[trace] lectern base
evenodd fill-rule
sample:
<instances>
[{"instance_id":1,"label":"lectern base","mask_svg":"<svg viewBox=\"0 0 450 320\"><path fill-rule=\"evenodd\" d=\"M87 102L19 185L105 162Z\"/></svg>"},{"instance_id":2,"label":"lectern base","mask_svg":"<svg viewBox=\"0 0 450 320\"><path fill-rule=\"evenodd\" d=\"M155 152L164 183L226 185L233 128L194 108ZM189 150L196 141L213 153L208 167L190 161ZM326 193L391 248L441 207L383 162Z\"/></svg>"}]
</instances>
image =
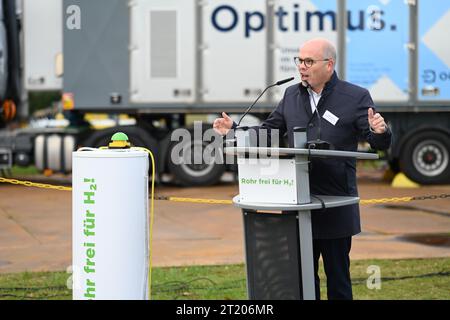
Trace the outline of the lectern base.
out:
<instances>
[{"instance_id":1,"label":"lectern base","mask_svg":"<svg viewBox=\"0 0 450 320\"><path fill-rule=\"evenodd\" d=\"M243 214L245 238L247 281L248 297L252 300L303 300L301 275L302 275L301 269L298 215L298 212L287 212L282 214L262 213L244 209Z\"/></svg>"}]
</instances>

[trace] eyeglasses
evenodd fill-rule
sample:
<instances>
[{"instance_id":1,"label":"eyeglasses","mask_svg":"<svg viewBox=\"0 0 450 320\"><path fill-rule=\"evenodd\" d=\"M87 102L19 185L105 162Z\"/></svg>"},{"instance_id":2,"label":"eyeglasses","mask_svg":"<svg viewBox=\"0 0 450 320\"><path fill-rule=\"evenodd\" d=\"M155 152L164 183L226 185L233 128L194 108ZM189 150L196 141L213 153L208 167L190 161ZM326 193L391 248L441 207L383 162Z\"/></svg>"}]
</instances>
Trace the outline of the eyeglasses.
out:
<instances>
[{"instance_id":1,"label":"eyeglasses","mask_svg":"<svg viewBox=\"0 0 450 320\"><path fill-rule=\"evenodd\" d=\"M297 66L299 67L303 62L305 66L309 68L310 67L315 63L319 61L329 61L332 59L314 60L309 58L303 59L302 59L298 57L294 57L294 61L296 65Z\"/></svg>"}]
</instances>

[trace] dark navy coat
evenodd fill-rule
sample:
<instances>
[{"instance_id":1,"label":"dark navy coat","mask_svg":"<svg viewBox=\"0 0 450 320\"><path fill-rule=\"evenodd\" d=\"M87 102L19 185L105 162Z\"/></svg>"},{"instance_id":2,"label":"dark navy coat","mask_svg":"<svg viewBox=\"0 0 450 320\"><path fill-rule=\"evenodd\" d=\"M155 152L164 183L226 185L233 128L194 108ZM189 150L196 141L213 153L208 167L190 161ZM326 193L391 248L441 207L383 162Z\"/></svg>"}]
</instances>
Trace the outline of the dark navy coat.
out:
<instances>
[{"instance_id":1,"label":"dark navy coat","mask_svg":"<svg viewBox=\"0 0 450 320\"><path fill-rule=\"evenodd\" d=\"M317 108L322 117L327 110L340 119L334 125L325 119L321 118L321 139L330 142L336 150L357 151L358 138L366 140L373 149L383 150L388 149L391 143L391 132L389 128L384 134L375 134L369 130L368 115L368 108L372 107L375 111L374 104L368 90L341 80L334 73L331 79L325 86ZM300 84L296 84L287 88L283 97L277 107L263 123L260 128L275 129L280 129L280 137L287 133L289 147L293 147L293 127L307 127L307 134L308 140L317 140L318 117L312 114L308 90ZM311 194L320 195L358 196L356 176L356 159L338 158L311 158L310 187ZM361 231L359 204L312 211L312 226L314 239L332 239L353 236Z\"/></svg>"}]
</instances>

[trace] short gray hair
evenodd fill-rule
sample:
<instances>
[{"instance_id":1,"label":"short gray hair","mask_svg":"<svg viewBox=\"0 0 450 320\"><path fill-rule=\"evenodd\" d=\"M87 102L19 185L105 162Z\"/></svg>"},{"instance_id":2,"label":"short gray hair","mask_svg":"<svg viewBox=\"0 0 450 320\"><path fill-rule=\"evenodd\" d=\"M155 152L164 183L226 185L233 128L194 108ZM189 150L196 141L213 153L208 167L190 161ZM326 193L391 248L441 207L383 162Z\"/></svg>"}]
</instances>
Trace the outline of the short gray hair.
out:
<instances>
[{"instance_id":1,"label":"short gray hair","mask_svg":"<svg viewBox=\"0 0 450 320\"><path fill-rule=\"evenodd\" d=\"M324 42L324 58L327 59L331 58L335 63L337 56L336 49L332 43L328 41Z\"/></svg>"}]
</instances>

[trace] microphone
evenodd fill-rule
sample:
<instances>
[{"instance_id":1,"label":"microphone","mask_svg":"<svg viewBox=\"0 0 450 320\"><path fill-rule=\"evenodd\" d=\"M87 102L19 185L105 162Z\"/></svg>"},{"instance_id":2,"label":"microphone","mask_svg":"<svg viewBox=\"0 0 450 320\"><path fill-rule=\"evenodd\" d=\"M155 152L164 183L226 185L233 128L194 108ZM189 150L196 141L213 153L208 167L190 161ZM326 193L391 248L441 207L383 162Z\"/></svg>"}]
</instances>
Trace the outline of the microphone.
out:
<instances>
[{"instance_id":1,"label":"microphone","mask_svg":"<svg viewBox=\"0 0 450 320\"><path fill-rule=\"evenodd\" d=\"M308 149L315 149L326 150L333 149L332 145L328 142L323 140L321 140L321 117L317 108L317 105L313 95L311 95L310 88L312 91L312 88L308 82L306 81L301 81L302 85L306 88L313 101L315 112L314 112L316 115L318 119L318 136L316 140L307 141L305 147ZM307 127L308 127L312 119L313 118L311 118L308 123Z\"/></svg>"},{"instance_id":2,"label":"microphone","mask_svg":"<svg viewBox=\"0 0 450 320\"><path fill-rule=\"evenodd\" d=\"M295 77L292 77L282 80L276 82L275 85L278 86L282 85L293 80L294 78Z\"/></svg>"},{"instance_id":3,"label":"microphone","mask_svg":"<svg viewBox=\"0 0 450 320\"><path fill-rule=\"evenodd\" d=\"M251 106L247 108L247 109L242 116L239 121L237 125L238 128L242 120L249 112L256 103L267 90L275 86L279 86L291 81L295 78L293 77L291 77L286 79L278 81L275 83L266 87L263 91L256 99L252 104Z\"/></svg>"}]
</instances>

